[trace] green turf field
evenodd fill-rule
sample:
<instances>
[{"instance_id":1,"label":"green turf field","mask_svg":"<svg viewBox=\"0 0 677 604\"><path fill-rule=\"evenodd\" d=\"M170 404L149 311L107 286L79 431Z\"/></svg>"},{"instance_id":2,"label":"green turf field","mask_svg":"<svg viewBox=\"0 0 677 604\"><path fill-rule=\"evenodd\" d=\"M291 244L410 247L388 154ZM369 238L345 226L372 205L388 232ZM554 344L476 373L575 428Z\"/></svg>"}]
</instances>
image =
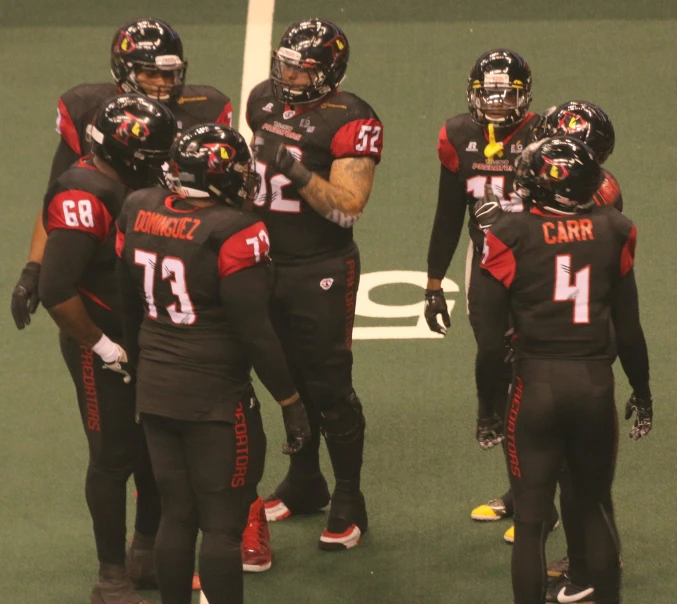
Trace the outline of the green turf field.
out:
<instances>
[{"instance_id":1,"label":"green turf field","mask_svg":"<svg viewBox=\"0 0 677 604\"><path fill-rule=\"evenodd\" d=\"M584 98L602 104L616 125L617 146L608 166L622 184L627 214L637 223L639 235L637 270L645 329L650 350L656 411L655 433L637 444L622 435L615 493L618 523L623 544L625 602L671 604L677 601L674 567L677 550L673 518L677 445L670 437L677 417L671 394L675 391L675 295L677 206L673 203L674 106L677 95L677 5L671 0L629 1L449 0L342 0L278 0L274 37L291 21L319 14L342 23L352 45L351 62L345 87L370 101L385 124L384 156L367 213L356 229L365 273L392 270L423 271L437 188L436 136L444 119L465 110L465 81L472 62L485 49L505 45L525 55L533 70L535 111L571 98ZM6 303L0 318L0 379L2 383L0 449L0 602L19 604L85 604L96 572L94 545L84 497L86 450L71 383L59 354L55 328L42 308L27 331L17 332L9 314L9 295L25 259L31 228L43 194L57 137L53 129L58 95L79 82L109 81L108 48L115 27L142 12L166 19L181 32L189 62L189 82L213 84L232 96L238 112L246 4L243 0L77 2L73 0L0 0L1 117L2 221L0 286ZM481 453L474 440L473 340L462 301L465 248L463 242L447 276L460 286L447 339L356 340L355 384L365 406L368 424L364 487L370 509L370 532L356 550L335 556L318 551L316 544L325 516L291 520L271 529L275 553L271 572L246 578L247 602L263 603L475 604L511 601L508 548L501 539L508 522L485 525L471 523L470 507L502 493L507 479L499 452ZM266 494L282 475L286 462L278 452L283 435L279 411L265 394L269 457L261 491ZM372 299L381 304L409 305L421 301L422 291L414 285L390 285L373 290ZM356 326L415 325L416 319L357 318ZM548 543L552 556L564 553L561 530ZM624 377L618 373L618 403L630 393ZM149 602L160 603L156 592L147 592Z\"/></svg>"}]
</instances>

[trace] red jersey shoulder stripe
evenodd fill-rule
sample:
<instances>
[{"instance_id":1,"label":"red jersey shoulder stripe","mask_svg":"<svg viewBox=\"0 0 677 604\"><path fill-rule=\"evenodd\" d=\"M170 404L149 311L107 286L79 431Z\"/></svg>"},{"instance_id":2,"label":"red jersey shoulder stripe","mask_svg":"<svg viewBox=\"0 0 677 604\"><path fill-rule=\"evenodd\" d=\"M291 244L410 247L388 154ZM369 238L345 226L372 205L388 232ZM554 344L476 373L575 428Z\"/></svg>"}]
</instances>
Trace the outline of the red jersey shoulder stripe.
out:
<instances>
[{"instance_id":1,"label":"red jersey shoulder stripe","mask_svg":"<svg viewBox=\"0 0 677 604\"><path fill-rule=\"evenodd\" d=\"M219 274L221 278L257 264L268 260L270 247L268 233L263 222L260 221L230 236L221 246L218 259Z\"/></svg>"},{"instance_id":2,"label":"red jersey shoulder stripe","mask_svg":"<svg viewBox=\"0 0 677 604\"><path fill-rule=\"evenodd\" d=\"M481 264L481 268L488 270L491 274L507 288L510 288L516 273L516 261L512 250L507 246L490 231L487 231Z\"/></svg>"},{"instance_id":3,"label":"red jersey shoulder stripe","mask_svg":"<svg viewBox=\"0 0 677 604\"><path fill-rule=\"evenodd\" d=\"M79 135L71 118L65 104L61 98L58 100L58 106L57 131L63 139L78 155L82 155L82 152Z\"/></svg>"},{"instance_id":4,"label":"red jersey shoulder stripe","mask_svg":"<svg viewBox=\"0 0 677 604\"><path fill-rule=\"evenodd\" d=\"M454 147L448 137L446 124L444 124L439 132L437 145L438 155L441 163L449 170L454 173L459 172L459 160L458 155Z\"/></svg>"}]
</instances>

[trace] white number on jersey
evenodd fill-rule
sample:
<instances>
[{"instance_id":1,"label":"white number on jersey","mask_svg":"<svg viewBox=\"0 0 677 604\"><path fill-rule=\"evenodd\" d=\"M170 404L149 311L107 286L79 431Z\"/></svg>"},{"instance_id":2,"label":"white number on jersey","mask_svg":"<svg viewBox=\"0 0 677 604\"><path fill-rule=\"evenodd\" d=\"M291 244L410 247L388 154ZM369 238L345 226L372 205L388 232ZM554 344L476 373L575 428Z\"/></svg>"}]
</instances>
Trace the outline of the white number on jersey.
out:
<instances>
[{"instance_id":1,"label":"white number on jersey","mask_svg":"<svg viewBox=\"0 0 677 604\"><path fill-rule=\"evenodd\" d=\"M559 302L573 302L573 324L586 324L590 322L589 317L590 287L590 264L575 273L573 286L571 283L571 256L567 254L556 255L556 268L554 301Z\"/></svg>"},{"instance_id":2,"label":"white number on jersey","mask_svg":"<svg viewBox=\"0 0 677 604\"><path fill-rule=\"evenodd\" d=\"M491 185L501 204L502 210L510 212L520 212L524 210L522 199L516 193L511 192L507 200L504 195L505 181L505 176L491 176ZM466 192L471 194L477 199L482 199L485 192L485 187L487 180L486 176L479 175L471 178L467 179L467 187Z\"/></svg>"},{"instance_id":3,"label":"white number on jersey","mask_svg":"<svg viewBox=\"0 0 677 604\"><path fill-rule=\"evenodd\" d=\"M362 152L366 151L369 145L369 151L373 153L378 153L378 148L375 146L381 133L382 127L379 125L375 125L363 124L358 134L358 142L355 147L356 151Z\"/></svg>"},{"instance_id":4,"label":"white number on jersey","mask_svg":"<svg viewBox=\"0 0 677 604\"><path fill-rule=\"evenodd\" d=\"M185 275L185 266L182 260L178 258L167 256L162 260L161 269L162 280L169 279L172 293L178 298L179 304L173 303L165 307L173 323L183 325L191 325L197 320L192 303L187 291L187 287ZM158 315L157 307L155 303L154 290L155 270L157 266L157 254L135 249L134 259L136 264L144 267L144 291L149 317L156 319Z\"/></svg>"},{"instance_id":5,"label":"white number on jersey","mask_svg":"<svg viewBox=\"0 0 677 604\"><path fill-rule=\"evenodd\" d=\"M77 202L70 200L64 200L62 203L62 208L64 215L64 220L67 226L74 227L83 226L89 228L94 228L94 222L92 206L90 200L85 199Z\"/></svg>"},{"instance_id":6,"label":"white number on jersey","mask_svg":"<svg viewBox=\"0 0 677 604\"><path fill-rule=\"evenodd\" d=\"M292 183L284 174L276 174L272 175L267 179L266 174L268 165L262 162L256 161L256 169L261 178L261 185L258 196L254 202L256 206L261 207L266 205L269 189L271 193L271 199L270 210L275 212L290 213L301 213L301 201L293 199L285 199L283 193L284 188ZM285 146L299 163L302 158L302 152L300 148L292 146Z\"/></svg>"}]
</instances>

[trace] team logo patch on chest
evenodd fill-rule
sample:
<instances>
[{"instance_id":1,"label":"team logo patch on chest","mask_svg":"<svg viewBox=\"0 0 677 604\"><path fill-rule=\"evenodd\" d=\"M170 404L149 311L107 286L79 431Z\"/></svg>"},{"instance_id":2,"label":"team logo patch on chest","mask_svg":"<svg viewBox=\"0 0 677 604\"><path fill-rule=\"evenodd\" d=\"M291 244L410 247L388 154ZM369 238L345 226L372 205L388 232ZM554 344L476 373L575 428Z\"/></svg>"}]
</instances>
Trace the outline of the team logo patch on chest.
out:
<instances>
[{"instance_id":1,"label":"team logo patch on chest","mask_svg":"<svg viewBox=\"0 0 677 604\"><path fill-rule=\"evenodd\" d=\"M285 110L283 114L283 118L286 120L291 118L295 116L296 114L294 110Z\"/></svg>"},{"instance_id":2,"label":"team logo patch on chest","mask_svg":"<svg viewBox=\"0 0 677 604\"><path fill-rule=\"evenodd\" d=\"M325 278L320 281L320 286L323 290L327 291L328 290L332 287L334 280L333 278Z\"/></svg>"},{"instance_id":3,"label":"team logo patch on chest","mask_svg":"<svg viewBox=\"0 0 677 604\"><path fill-rule=\"evenodd\" d=\"M293 131L293 126L285 124L276 121L272 124L265 123L261 126L263 130L297 141L301 140L302 135Z\"/></svg>"}]
</instances>

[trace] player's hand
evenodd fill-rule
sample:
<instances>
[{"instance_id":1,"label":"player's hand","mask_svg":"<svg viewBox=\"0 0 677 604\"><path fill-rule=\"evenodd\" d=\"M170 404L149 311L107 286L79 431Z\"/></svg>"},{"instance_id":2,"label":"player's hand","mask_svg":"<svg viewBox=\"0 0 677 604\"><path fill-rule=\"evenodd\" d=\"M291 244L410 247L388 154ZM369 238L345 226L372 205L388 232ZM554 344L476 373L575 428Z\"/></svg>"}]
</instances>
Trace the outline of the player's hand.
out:
<instances>
[{"instance_id":1,"label":"player's hand","mask_svg":"<svg viewBox=\"0 0 677 604\"><path fill-rule=\"evenodd\" d=\"M446 335L448 326L450 328L450 318L444 293L442 289L436 290L429 290L425 289L425 303L424 316L430 330L434 332ZM441 315L443 324L440 324L437 319L437 315Z\"/></svg>"},{"instance_id":2,"label":"player's hand","mask_svg":"<svg viewBox=\"0 0 677 604\"><path fill-rule=\"evenodd\" d=\"M100 339L91 349L104 361L103 368L110 370L121 375L125 384L129 384L132 379L131 375L127 368L128 359L126 351L118 344L110 340L104 333Z\"/></svg>"},{"instance_id":3,"label":"player's hand","mask_svg":"<svg viewBox=\"0 0 677 604\"><path fill-rule=\"evenodd\" d=\"M17 329L21 330L31 323L31 314L35 313L39 304L38 285L41 265L36 262L28 262L25 266L11 296L11 312Z\"/></svg>"},{"instance_id":4,"label":"player's hand","mask_svg":"<svg viewBox=\"0 0 677 604\"><path fill-rule=\"evenodd\" d=\"M503 211L498 197L495 193L492 184L486 184L484 196L475 203L473 210L478 223L479 228L486 232L498 219L501 215Z\"/></svg>"},{"instance_id":5,"label":"player's hand","mask_svg":"<svg viewBox=\"0 0 677 604\"><path fill-rule=\"evenodd\" d=\"M287 442L283 445L282 450L283 454L292 455L297 453L307 446L311 438L311 431L305 407L300 397L293 403L282 406L283 420L287 437Z\"/></svg>"},{"instance_id":6,"label":"player's hand","mask_svg":"<svg viewBox=\"0 0 677 604\"><path fill-rule=\"evenodd\" d=\"M625 411L625 419L628 420L632 418L633 413L636 413L635 421L629 435L632 439L637 440L645 436L651 431L653 418L652 397L642 399L638 397L633 393L627 403Z\"/></svg>"},{"instance_id":7,"label":"player's hand","mask_svg":"<svg viewBox=\"0 0 677 604\"><path fill-rule=\"evenodd\" d=\"M302 188L307 185L312 175L291 153L277 136L272 136L259 130L255 135L253 150L256 160L267 165L274 172L282 174L291 180L293 185L298 188Z\"/></svg>"},{"instance_id":8,"label":"player's hand","mask_svg":"<svg viewBox=\"0 0 677 604\"><path fill-rule=\"evenodd\" d=\"M488 450L500 444L505 438L504 433L503 422L499 416L495 414L487 418L477 418L476 438L482 450Z\"/></svg>"}]
</instances>

